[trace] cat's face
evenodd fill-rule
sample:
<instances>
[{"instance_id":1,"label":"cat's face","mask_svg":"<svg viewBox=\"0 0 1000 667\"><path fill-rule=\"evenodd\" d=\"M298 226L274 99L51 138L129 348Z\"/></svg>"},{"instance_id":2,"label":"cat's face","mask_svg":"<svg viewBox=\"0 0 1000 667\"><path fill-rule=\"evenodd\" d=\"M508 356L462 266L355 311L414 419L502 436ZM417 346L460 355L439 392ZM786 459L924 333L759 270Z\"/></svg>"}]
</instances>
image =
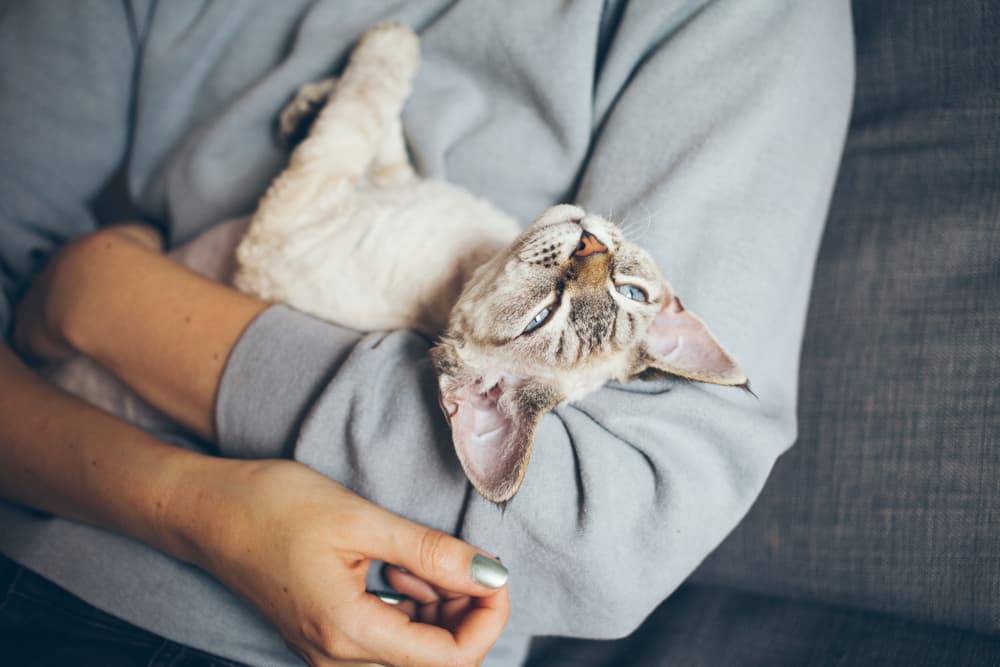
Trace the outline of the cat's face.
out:
<instances>
[{"instance_id":1,"label":"cat's face","mask_svg":"<svg viewBox=\"0 0 1000 667\"><path fill-rule=\"evenodd\" d=\"M633 357L633 348L672 291L647 252L624 239L616 225L574 206L564 205L547 210L507 250L476 271L453 310L448 334L465 342L466 353L477 367L494 366L500 371L526 377L546 378L557 384L570 401L614 378L625 380ZM589 369L607 375L599 380L590 377Z\"/></svg>"},{"instance_id":2,"label":"cat's face","mask_svg":"<svg viewBox=\"0 0 1000 667\"><path fill-rule=\"evenodd\" d=\"M475 272L453 309L447 333L432 353L438 370L442 405L451 423L456 450L467 474L482 496L499 503L509 500L521 484L530 454L535 426L543 413L564 401L578 399L610 380L627 381L649 371L670 373L693 379L731 385L746 384L746 376L698 318L684 309L648 253L625 239L615 224L572 205L560 205L549 209L505 250Z\"/></svg>"}]
</instances>

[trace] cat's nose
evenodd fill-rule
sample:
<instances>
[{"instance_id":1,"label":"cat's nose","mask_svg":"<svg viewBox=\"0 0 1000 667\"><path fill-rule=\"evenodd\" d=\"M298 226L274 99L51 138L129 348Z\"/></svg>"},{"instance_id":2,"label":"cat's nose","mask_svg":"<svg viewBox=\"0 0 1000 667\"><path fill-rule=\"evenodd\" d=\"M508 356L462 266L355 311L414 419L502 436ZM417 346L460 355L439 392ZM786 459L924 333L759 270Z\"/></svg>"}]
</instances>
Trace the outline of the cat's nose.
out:
<instances>
[{"instance_id":1,"label":"cat's nose","mask_svg":"<svg viewBox=\"0 0 1000 667\"><path fill-rule=\"evenodd\" d=\"M573 254L577 257L584 257L594 254L607 252L608 248L603 244L591 233L584 231L581 236L578 246Z\"/></svg>"}]
</instances>

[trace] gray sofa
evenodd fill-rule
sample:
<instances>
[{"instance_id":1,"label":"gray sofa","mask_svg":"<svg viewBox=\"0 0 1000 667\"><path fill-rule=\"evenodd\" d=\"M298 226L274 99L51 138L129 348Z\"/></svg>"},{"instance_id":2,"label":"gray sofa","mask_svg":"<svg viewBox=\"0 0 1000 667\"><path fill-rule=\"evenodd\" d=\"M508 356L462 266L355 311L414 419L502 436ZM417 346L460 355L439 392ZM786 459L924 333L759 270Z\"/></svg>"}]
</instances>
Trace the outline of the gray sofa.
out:
<instances>
[{"instance_id":1,"label":"gray sofa","mask_svg":"<svg viewBox=\"0 0 1000 667\"><path fill-rule=\"evenodd\" d=\"M815 276L801 370L799 443L780 459L763 494L745 520L694 576L629 638L613 642L537 640L530 665L676 665L680 666L771 665L1000 665L1000 4L991 0L856 0L857 90L851 128Z\"/></svg>"}]
</instances>

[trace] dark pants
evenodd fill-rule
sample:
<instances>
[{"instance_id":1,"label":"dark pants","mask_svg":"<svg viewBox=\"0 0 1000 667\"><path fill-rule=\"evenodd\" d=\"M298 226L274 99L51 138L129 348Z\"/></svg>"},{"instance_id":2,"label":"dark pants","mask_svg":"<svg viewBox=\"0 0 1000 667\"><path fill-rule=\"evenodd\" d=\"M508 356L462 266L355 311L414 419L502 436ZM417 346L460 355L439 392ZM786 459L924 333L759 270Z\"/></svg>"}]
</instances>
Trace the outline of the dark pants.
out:
<instances>
[{"instance_id":1,"label":"dark pants","mask_svg":"<svg viewBox=\"0 0 1000 667\"><path fill-rule=\"evenodd\" d=\"M241 667L237 664L173 642L134 626L99 610L43 578L0 555L0 665L7 667L177 667Z\"/></svg>"}]
</instances>

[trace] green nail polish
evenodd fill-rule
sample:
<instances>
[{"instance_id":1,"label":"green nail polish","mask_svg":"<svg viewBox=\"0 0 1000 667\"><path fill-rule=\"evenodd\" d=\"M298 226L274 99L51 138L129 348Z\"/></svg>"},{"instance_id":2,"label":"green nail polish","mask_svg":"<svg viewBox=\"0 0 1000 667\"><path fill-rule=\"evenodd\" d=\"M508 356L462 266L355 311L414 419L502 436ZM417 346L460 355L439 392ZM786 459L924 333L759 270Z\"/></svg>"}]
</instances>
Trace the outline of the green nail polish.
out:
<instances>
[{"instance_id":1,"label":"green nail polish","mask_svg":"<svg viewBox=\"0 0 1000 667\"><path fill-rule=\"evenodd\" d=\"M476 553L471 562L471 575L473 580L479 584L491 588L500 588L506 583L508 576L508 570L498 562Z\"/></svg>"}]
</instances>

